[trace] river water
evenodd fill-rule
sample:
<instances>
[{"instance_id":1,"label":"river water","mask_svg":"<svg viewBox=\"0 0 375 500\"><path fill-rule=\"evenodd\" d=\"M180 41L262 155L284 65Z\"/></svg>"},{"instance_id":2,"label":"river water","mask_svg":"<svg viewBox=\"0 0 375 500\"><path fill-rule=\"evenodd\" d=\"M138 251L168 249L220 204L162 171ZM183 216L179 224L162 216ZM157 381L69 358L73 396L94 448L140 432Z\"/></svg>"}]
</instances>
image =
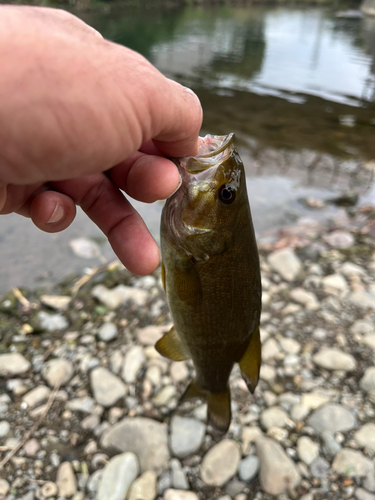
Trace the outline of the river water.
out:
<instances>
[{"instance_id":1,"label":"river water","mask_svg":"<svg viewBox=\"0 0 375 500\"><path fill-rule=\"evenodd\" d=\"M223 134L234 131L248 175L248 188L257 235L305 215L323 218L335 211L332 206L318 212L307 209L301 200L310 197L324 200L349 189L358 191L361 203L375 202L375 18L348 17L328 8L268 7L162 8L156 3L146 2L142 8L130 8L114 3L96 6L91 10L77 14L108 38L139 51L168 76L194 89L202 101L204 120L202 133ZM14 215L0 217L0 293L4 293L12 286L48 286L70 273L81 272L83 267L99 264L97 259L84 259L74 254L69 243L73 238L86 237L100 243L102 254L109 259L113 258L112 251L99 231L82 213L78 213L76 220L70 228L59 234L43 234L27 220ZM147 206L135 203L157 239L162 202Z\"/></svg>"}]
</instances>

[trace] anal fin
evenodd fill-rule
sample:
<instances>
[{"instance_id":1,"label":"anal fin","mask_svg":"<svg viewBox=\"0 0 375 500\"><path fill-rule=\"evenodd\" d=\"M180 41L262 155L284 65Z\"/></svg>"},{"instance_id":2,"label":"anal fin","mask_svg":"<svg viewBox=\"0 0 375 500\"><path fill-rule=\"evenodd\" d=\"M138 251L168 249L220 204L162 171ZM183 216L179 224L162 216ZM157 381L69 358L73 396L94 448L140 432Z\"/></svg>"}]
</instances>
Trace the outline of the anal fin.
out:
<instances>
[{"instance_id":1,"label":"anal fin","mask_svg":"<svg viewBox=\"0 0 375 500\"><path fill-rule=\"evenodd\" d=\"M251 393L253 393L257 385L259 378L259 374L261 363L261 346L259 326L257 329L253 333L250 340L249 344L243 356L239 362L240 369L243 377Z\"/></svg>"},{"instance_id":2,"label":"anal fin","mask_svg":"<svg viewBox=\"0 0 375 500\"><path fill-rule=\"evenodd\" d=\"M174 361L182 361L187 359L188 357L185 352L184 348L178 335L173 326L162 338L157 341L155 345L155 349L163 356Z\"/></svg>"}]
</instances>

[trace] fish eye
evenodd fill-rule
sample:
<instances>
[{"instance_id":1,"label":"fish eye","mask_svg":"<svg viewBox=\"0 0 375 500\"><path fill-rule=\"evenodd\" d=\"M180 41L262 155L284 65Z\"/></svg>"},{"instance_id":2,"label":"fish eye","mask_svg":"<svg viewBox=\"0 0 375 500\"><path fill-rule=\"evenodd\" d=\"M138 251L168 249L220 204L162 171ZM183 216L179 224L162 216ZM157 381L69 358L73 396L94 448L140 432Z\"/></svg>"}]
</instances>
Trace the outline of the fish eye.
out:
<instances>
[{"instance_id":1,"label":"fish eye","mask_svg":"<svg viewBox=\"0 0 375 500\"><path fill-rule=\"evenodd\" d=\"M235 199L236 195L236 193L234 189L229 185L225 184L220 188L219 193L219 198L223 203L228 205L233 203Z\"/></svg>"}]
</instances>

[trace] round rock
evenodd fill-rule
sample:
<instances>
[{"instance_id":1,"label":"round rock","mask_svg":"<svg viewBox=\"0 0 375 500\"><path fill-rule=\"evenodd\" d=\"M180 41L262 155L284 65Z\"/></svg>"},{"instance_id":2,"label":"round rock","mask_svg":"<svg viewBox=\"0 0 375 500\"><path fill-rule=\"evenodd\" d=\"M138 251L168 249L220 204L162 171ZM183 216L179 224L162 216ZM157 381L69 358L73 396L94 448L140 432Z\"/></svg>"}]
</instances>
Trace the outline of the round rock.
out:
<instances>
[{"instance_id":1,"label":"round rock","mask_svg":"<svg viewBox=\"0 0 375 500\"><path fill-rule=\"evenodd\" d=\"M297 277L302 267L300 259L296 255L291 249L286 248L286 249L277 250L268 256L268 261L272 268L276 271L287 281L294 281Z\"/></svg>"},{"instance_id":2,"label":"round rock","mask_svg":"<svg viewBox=\"0 0 375 500\"><path fill-rule=\"evenodd\" d=\"M5 421L0 421L0 438L3 438L7 436L10 430L10 426L9 422Z\"/></svg>"},{"instance_id":3,"label":"round rock","mask_svg":"<svg viewBox=\"0 0 375 500\"><path fill-rule=\"evenodd\" d=\"M250 482L257 474L259 470L259 458L253 455L249 455L241 461L239 467L239 476L242 481Z\"/></svg>"},{"instance_id":4,"label":"round rock","mask_svg":"<svg viewBox=\"0 0 375 500\"><path fill-rule=\"evenodd\" d=\"M59 358L57 359L53 359L47 362L44 366L42 370L42 375L50 387L53 387L60 383L62 385L67 384L72 377L74 372L73 364L70 361L63 358Z\"/></svg>"},{"instance_id":5,"label":"round rock","mask_svg":"<svg viewBox=\"0 0 375 500\"><path fill-rule=\"evenodd\" d=\"M0 479L0 499L2 499L6 497L7 496L10 489L10 487L9 482L4 479Z\"/></svg>"},{"instance_id":6,"label":"round rock","mask_svg":"<svg viewBox=\"0 0 375 500\"><path fill-rule=\"evenodd\" d=\"M105 342L109 342L113 340L117 337L118 333L117 327L114 323L110 322L105 322L99 329L97 334L100 340L104 341Z\"/></svg>"},{"instance_id":7,"label":"round rock","mask_svg":"<svg viewBox=\"0 0 375 500\"><path fill-rule=\"evenodd\" d=\"M77 484L73 468L70 462L64 462L60 464L57 474L56 482L58 487L60 497L69 498L74 495L77 491Z\"/></svg>"},{"instance_id":8,"label":"round rock","mask_svg":"<svg viewBox=\"0 0 375 500\"><path fill-rule=\"evenodd\" d=\"M342 351L336 348L323 348L313 356L313 362L319 366L325 369L330 370L342 370L347 372L352 371L356 368L356 362L353 356Z\"/></svg>"},{"instance_id":9,"label":"round rock","mask_svg":"<svg viewBox=\"0 0 375 500\"><path fill-rule=\"evenodd\" d=\"M50 388L47 387L47 386L41 385L29 391L22 399L24 403L25 402L29 408L33 408L46 401L48 398L51 392Z\"/></svg>"},{"instance_id":10,"label":"round rock","mask_svg":"<svg viewBox=\"0 0 375 500\"><path fill-rule=\"evenodd\" d=\"M4 377L8 377L16 375L20 375L26 372L31 366L30 362L25 359L20 353L7 353L0 355L0 376Z\"/></svg>"},{"instance_id":11,"label":"round rock","mask_svg":"<svg viewBox=\"0 0 375 500\"><path fill-rule=\"evenodd\" d=\"M172 453L179 458L183 458L198 451L203 442L206 426L200 421L195 419L182 417L178 416L174 416L171 421L170 432L170 442Z\"/></svg>"},{"instance_id":12,"label":"round rock","mask_svg":"<svg viewBox=\"0 0 375 500\"><path fill-rule=\"evenodd\" d=\"M163 499L164 500L199 500L198 496L195 493L188 491L169 489L167 489L164 494Z\"/></svg>"},{"instance_id":13,"label":"round rock","mask_svg":"<svg viewBox=\"0 0 375 500\"><path fill-rule=\"evenodd\" d=\"M239 446L233 441L229 439L224 439L209 450L204 457L201 466L201 478L206 484L214 486L222 486L235 475L241 458Z\"/></svg>"},{"instance_id":14,"label":"round rock","mask_svg":"<svg viewBox=\"0 0 375 500\"><path fill-rule=\"evenodd\" d=\"M341 432L353 429L356 425L356 420L352 413L341 405L335 404L328 404L318 408L308 419L307 423L317 431L322 434L325 430L331 433Z\"/></svg>"},{"instance_id":15,"label":"round rock","mask_svg":"<svg viewBox=\"0 0 375 500\"><path fill-rule=\"evenodd\" d=\"M95 400L104 407L109 407L115 404L120 399L126 395L126 386L121 380L107 369L103 367L98 367L91 371L90 378L92 388Z\"/></svg>"},{"instance_id":16,"label":"round rock","mask_svg":"<svg viewBox=\"0 0 375 500\"><path fill-rule=\"evenodd\" d=\"M337 454L333 462L332 467L333 470L338 473L344 475L348 477L364 477L374 472L374 466L371 460L367 458L360 452L356 450L348 449L344 449Z\"/></svg>"},{"instance_id":17,"label":"round rock","mask_svg":"<svg viewBox=\"0 0 375 500\"><path fill-rule=\"evenodd\" d=\"M359 446L364 447L373 452L375 452L375 423L367 423L360 428L354 435L355 440Z\"/></svg>"},{"instance_id":18,"label":"round rock","mask_svg":"<svg viewBox=\"0 0 375 500\"><path fill-rule=\"evenodd\" d=\"M137 457L134 453L123 453L112 458L107 464L104 469L97 495L97 500L124 500L127 496L130 486L137 477L139 473L139 465Z\"/></svg>"},{"instance_id":19,"label":"round rock","mask_svg":"<svg viewBox=\"0 0 375 500\"><path fill-rule=\"evenodd\" d=\"M273 427L285 427L288 417L287 413L279 407L275 406L276 407L271 407L263 411L261 415L261 423L264 428L268 430Z\"/></svg>"},{"instance_id":20,"label":"round rock","mask_svg":"<svg viewBox=\"0 0 375 500\"><path fill-rule=\"evenodd\" d=\"M132 483L127 500L154 500L156 496L157 492L157 477L154 471L147 471Z\"/></svg>"},{"instance_id":21,"label":"round rock","mask_svg":"<svg viewBox=\"0 0 375 500\"><path fill-rule=\"evenodd\" d=\"M148 418L137 417L135 418L126 418L113 426L103 433L101 440L101 446L106 449L122 452L128 451L136 454L139 460L142 472L149 470L154 470L157 474L161 473L170 457L168 445L168 440L167 429L165 425Z\"/></svg>"},{"instance_id":22,"label":"round rock","mask_svg":"<svg viewBox=\"0 0 375 500\"><path fill-rule=\"evenodd\" d=\"M360 381L360 385L361 389L367 392L375 392L375 366L373 366L366 369L364 375L361 379Z\"/></svg>"},{"instance_id":23,"label":"round rock","mask_svg":"<svg viewBox=\"0 0 375 500\"><path fill-rule=\"evenodd\" d=\"M303 436L298 439L297 445L297 449L298 455L301 460L309 466L313 461L319 454L319 444L314 442L308 436Z\"/></svg>"},{"instance_id":24,"label":"round rock","mask_svg":"<svg viewBox=\"0 0 375 500\"><path fill-rule=\"evenodd\" d=\"M124 359L122 372L122 376L126 383L130 383L131 384L135 383L138 373L140 369L146 360L146 359L142 346L132 346L127 352Z\"/></svg>"}]
</instances>

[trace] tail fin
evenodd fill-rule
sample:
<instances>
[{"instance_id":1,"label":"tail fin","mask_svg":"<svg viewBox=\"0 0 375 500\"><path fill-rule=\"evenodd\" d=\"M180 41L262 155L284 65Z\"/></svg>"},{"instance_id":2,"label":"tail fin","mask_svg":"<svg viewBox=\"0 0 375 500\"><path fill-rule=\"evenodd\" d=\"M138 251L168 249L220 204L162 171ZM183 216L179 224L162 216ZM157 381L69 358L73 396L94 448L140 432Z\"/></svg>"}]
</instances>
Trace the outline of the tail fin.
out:
<instances>
[{"instance_id":1,"label":"tail fin","mask_svg":"<svg viewBox=\"0 0 375 500\"><path fill-rule=\"evenodd\" d=\"M181 403L191 399L199 398L205 400L208 406L207 413L207 422L224 435L229 427L231 420L231 410L230 391L228 387L225 392L217 393L213 393L207 390L200 388L195 380L193 380L186 389L180 400Z\"/></svg>"}]
</instances>

